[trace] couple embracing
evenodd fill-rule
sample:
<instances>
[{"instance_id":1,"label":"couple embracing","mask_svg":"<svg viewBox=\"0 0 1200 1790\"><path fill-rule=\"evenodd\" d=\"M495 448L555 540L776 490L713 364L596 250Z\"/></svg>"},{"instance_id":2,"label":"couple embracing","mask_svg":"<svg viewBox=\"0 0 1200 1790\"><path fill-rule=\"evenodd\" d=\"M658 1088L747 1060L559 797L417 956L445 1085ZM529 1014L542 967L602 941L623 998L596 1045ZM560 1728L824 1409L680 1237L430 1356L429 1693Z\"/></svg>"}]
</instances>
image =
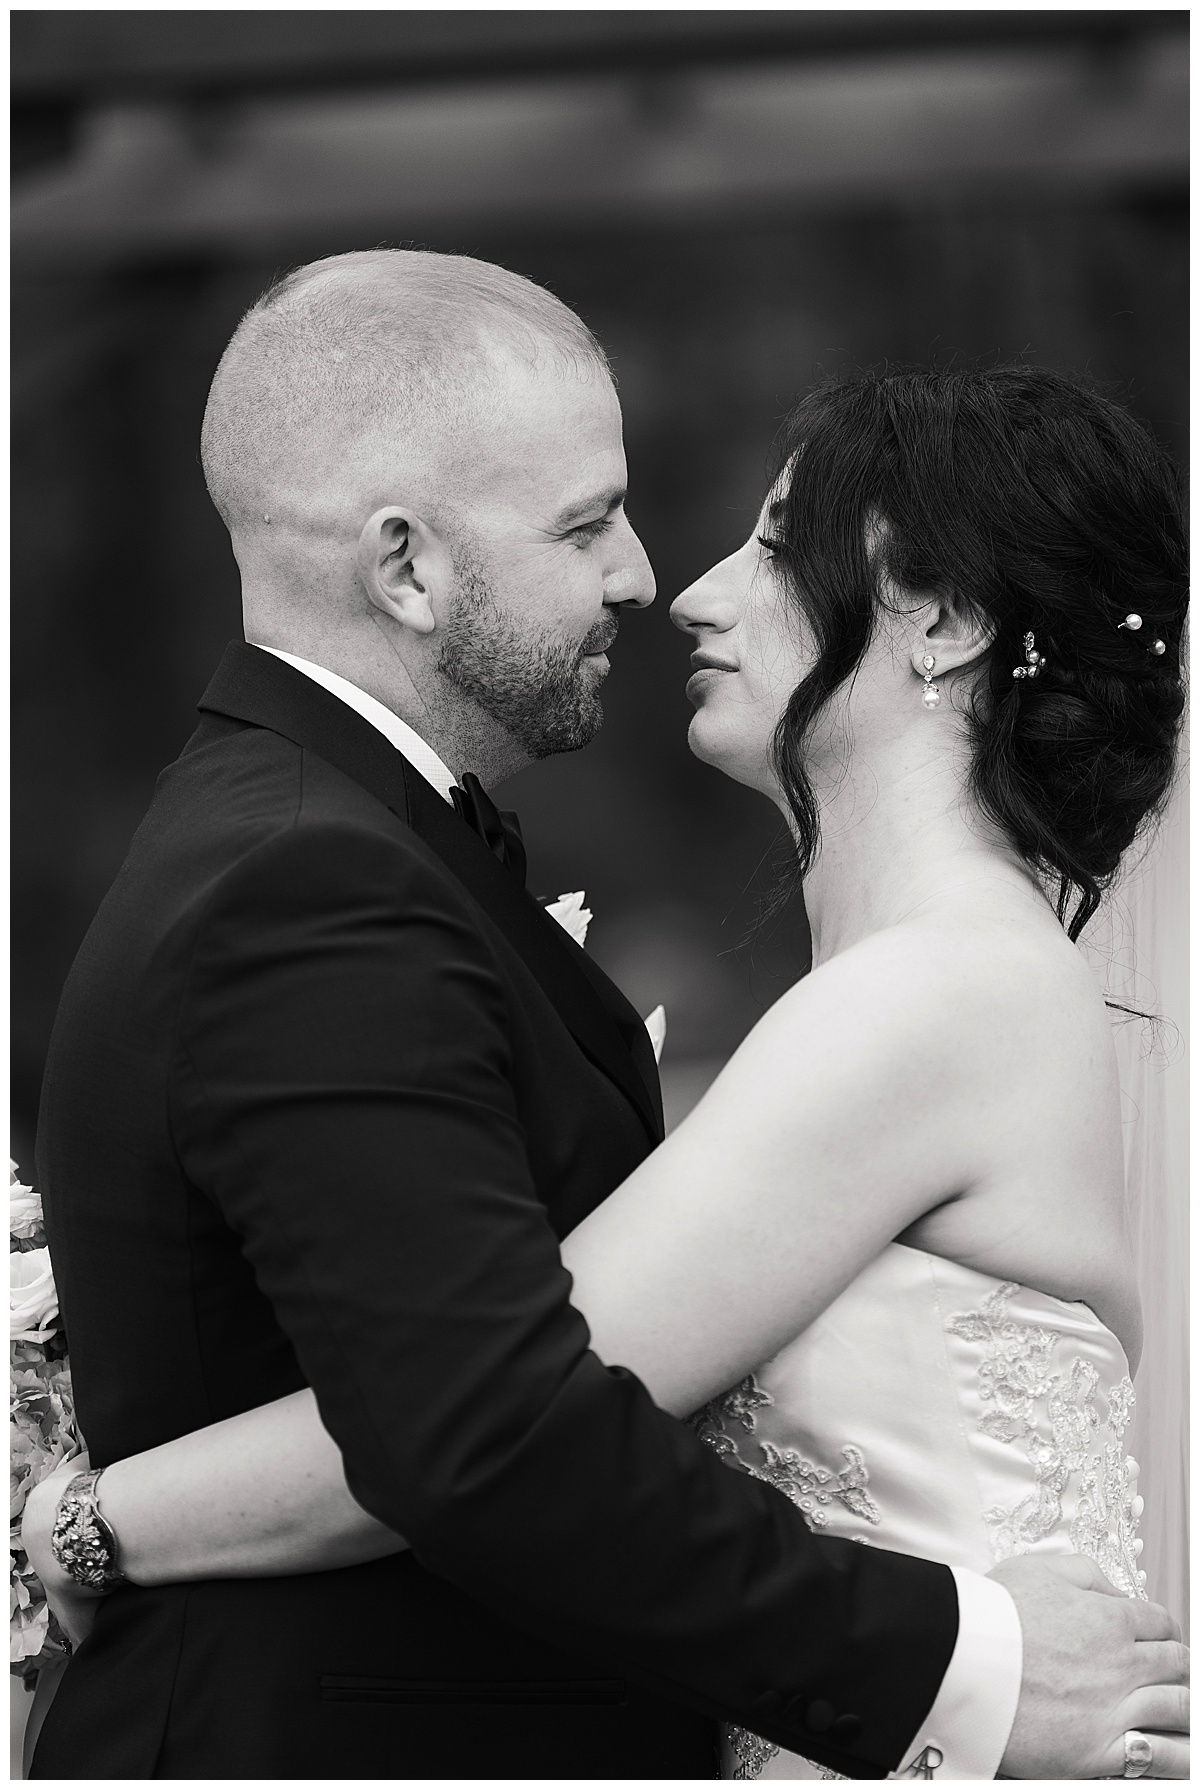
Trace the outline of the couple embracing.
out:
<instances>
[{"instance_id":1,"label":"couple embracing","mask_svg":"<svg viewBox=\"0 0 1200 1790\"><path fill-rule=\"evenodd\" d=\"M865 377L817 389L793 414L754 535L673 602L672 619L693 638L692 750L777 803L795 837L815 966L754 1028L697 1108L664 1143L654 1050L642 1018L526 889L519 833L485 786L594 735L620 613L653 600L653 573L626 516L620 409L602 351L576 315L527 280L470 259L386 250L319 261L284 278L247 313L218 368L204 422L203 467L242 572L246 641L229 647L67 979L45 1078L37 1167L89 1454L30 1496L25 1542L77 1644L34 1755L35 1777L1184 1777L1187 1659L1169 1614L1145 1600L1126 1447L1140 1316L1125 1231L1117 1079L1104 1002L1073 942L1173 775L1186 583L1178 477L1138 424L1070 379L1028 369ZM128 1285L136 1286L141 1342L129 1348Z\"/></svg>"}]
</instances>

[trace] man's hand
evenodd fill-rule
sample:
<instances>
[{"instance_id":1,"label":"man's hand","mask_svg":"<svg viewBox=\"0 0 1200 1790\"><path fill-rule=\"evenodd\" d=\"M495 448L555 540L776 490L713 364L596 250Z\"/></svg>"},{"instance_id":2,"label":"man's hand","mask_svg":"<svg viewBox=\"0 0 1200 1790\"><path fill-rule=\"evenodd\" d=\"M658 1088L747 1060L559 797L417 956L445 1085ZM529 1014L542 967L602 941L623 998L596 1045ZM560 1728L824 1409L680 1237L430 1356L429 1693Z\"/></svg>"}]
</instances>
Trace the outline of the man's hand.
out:
<instances>
[{"instance_id":1,"label":"man's hand","mask_svg":"<svg viewBox=\"0 0 1200 1790\"><path fill-rule=\"evenodd\" d=\"M52 1551L51 1538L59 1501L71 1479L89 1469L89 1457L84 1452L65 1462L30 1491L22 1518L21 1543L46 1592L50 1609L75 1649L91 1632L99 1602L107 1593L82 1587L60 1566Z\"/></svg>"},{"instance_id":2,"label":"man's hand","mask_svg":"<svg viewBox=\"0 0 1200 1790\"><path fill-rule=\"evenodd\" d=\"M1023 1634L1023 1668L1020 1700L1000 1776L1030 1779L1123 1777L1125 1766L1124 1733L1137 1729L1153 1740L1154 1760L1149 1777L1189 1777L1189 1651L1180 1643L1178 1626L1161 1606L1120 1595L1092 1562L1080 1556L1020 1557L1004 1562L990 1575L1004 1586L1016 1603Z\"/></svg>"}]
</instances>

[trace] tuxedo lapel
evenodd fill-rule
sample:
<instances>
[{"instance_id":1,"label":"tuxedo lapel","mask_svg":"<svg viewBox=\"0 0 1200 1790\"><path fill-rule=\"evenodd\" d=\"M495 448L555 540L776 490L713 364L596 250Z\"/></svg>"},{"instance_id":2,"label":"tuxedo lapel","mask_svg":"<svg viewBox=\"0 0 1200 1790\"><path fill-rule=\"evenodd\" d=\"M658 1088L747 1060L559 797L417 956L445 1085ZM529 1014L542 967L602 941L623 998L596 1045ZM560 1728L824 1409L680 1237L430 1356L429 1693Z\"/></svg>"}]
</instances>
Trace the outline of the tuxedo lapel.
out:
<instances>
[{"instance_id":1,"label":"tuxedo lapel","mask_svg":"<svg viewBox=\"0 0 1200 1790\"><path fill-rule=\"evenodd\" d=\"M569 935L540 907L446 803L410 768L408 778L412 825L503 930L529 966L585 1051L623 1090L638 1109L656 1142L662 1138L662 1110L653 1051L645 1026L628 1001ZM645 1042L645 1057L638 1061L638 1045Z\"/></svg>"},{"instance_id":2,"label":"tuxedo lapel","mask_svg":"<svg viewBox=\"0 0 1200 1790\"><path fill-rule=\"evenodd\" d=\"M661 1088L657 1060L645 1022L625 996L587 953L565 931L562 938L571 958L603 1004L623 1037L651 1101L657 1141L661 1141L664 1134Z\"/></svg>"},{"instance_id":3,"label":"tuxedo lapel","mask_svg":"<svg viewBox=\"0 0 1200 1790\"><path fill-rule=\"evenodd\" d=\"M294 668L253 646L236 642L230 645L198 707L270 729L324 759L377 797L433 850L511 941L582 1048L631 1100L655 1143L663 1136L661 1098L653 1052L644 1024L622 994L552 918L546 914L451 808L377 729L338 698Z\"/></svg>"}]
</instances>

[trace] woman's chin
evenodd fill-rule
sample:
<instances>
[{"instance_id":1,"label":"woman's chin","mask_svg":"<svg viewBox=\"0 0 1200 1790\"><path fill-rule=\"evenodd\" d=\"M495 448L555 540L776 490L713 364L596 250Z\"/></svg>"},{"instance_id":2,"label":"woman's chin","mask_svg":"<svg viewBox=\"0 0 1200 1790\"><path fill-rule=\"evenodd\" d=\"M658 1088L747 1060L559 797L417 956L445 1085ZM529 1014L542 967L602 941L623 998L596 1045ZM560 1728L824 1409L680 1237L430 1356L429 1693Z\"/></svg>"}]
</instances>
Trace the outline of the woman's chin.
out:
<instances>
[{"instance_id":1,"label":"woman's chin","mask_svg":"<svg viewBox=\"0 0 1200 1790\"><path fill-rule=\"evenodd\" d=\"M693 715L688 728L688 746L692 754L703 762L714 764L716 768L723 769L719 744L719 735L701 709Z\"/></svg>"},{"instance_id":2,"label":"woman's chin","mask_svg":"<svg viewBox=\"0 0 1200 1790\"><path fill-rule=\"evenodd\" d=\"M749 789L755 789L787 813L768 746L752 745L744 739L731 739L728 729L719 729L706 722L706 713L692 715L687 735L691 756Z\"/></svg>"},{"instance_id":3,"label":"woman's chin","mask_svg":"<svg viewBox=\"0 0 1200 1790\"><path fill-rule=\"evenodd\" d=\"M741 743L728 737L728 731L715 725L710 717L702 709L693 716L688 733L689 748L693 756L716 769L733 780L751 787L760 787L762 766L754 754L747 754Z\"/></svg>"}]
</instances>

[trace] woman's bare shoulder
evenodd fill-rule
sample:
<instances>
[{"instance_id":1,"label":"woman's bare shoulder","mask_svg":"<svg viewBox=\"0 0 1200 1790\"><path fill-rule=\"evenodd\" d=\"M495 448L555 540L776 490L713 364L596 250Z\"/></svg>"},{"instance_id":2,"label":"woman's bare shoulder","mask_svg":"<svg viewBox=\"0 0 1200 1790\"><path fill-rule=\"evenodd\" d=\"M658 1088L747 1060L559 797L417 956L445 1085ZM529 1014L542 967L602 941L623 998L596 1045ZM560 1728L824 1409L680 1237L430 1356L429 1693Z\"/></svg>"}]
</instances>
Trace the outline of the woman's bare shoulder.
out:
<instances>
[{"instance_id":1,"label":"woman's bare shoulder","mask_svg":"<svg viewBox=\"0 0 1200 1790\"><path fill-rule=\"evenodd\" d=\"M783 1126L797 1123L786 1111L801 1086L806 1091L797 1113L817 1099L845 1130L858 1131L868 1116L885 1131L897 1161L913 1149L941 1180L941 1198L998 1190L1006 1203L1018 1185L1059 1201L1069 1188L1093 1189L1077 1197L1112 1204L1120 1194L1119 1086L1111 1030L1100 989L1083 957L1061 932L1016 920L944 917L908 922L875 933L817 968L788 991L744 1043L727 1093Z\"/></svg>"},{"instance_id":2,"label":"woman's bare shoulder","mask_svg":"<svg viewBox=\"0 0 1200 1790\"><path fill-rule=\"evenodd\" d=\"M838 1035L858 1035L865 1044L876 1036L923 1055L968 1052L973 1061L990 1062L1014 1049L1026 1052L1031 1044L1060 1053L1068 1045L1089 1053L1109 1039L1103 995L1084 957L1053 922L1029 924L1019 918L930 916L879 930L800 979L781 999L771 1017L784 1032L809 1033L814 1026L832 1026Z\"/></svg>"},{"instance_id":3,"label":"woman's bare shoulder","mask_svg":"<svg viewBox=\"0 0 1200 1790\"><path fill-rule=\"evenodd\" d=\"M960 1170L903 1238L914 1245L1067 1299L1085 1299L1137 1353L1137 1303L1124 1228L1119 1082L1109 1017L1097 979L1079 950L1054 926L968 917L914 922L879 932L828 963L791 991L779 1021L796 1037L834 1022L840 1029L836 1074L848 1089L857 1082L860 1110L886 1109L899 1161L919 1134L921 1153Z\"/></svg>"}]
</instances>

